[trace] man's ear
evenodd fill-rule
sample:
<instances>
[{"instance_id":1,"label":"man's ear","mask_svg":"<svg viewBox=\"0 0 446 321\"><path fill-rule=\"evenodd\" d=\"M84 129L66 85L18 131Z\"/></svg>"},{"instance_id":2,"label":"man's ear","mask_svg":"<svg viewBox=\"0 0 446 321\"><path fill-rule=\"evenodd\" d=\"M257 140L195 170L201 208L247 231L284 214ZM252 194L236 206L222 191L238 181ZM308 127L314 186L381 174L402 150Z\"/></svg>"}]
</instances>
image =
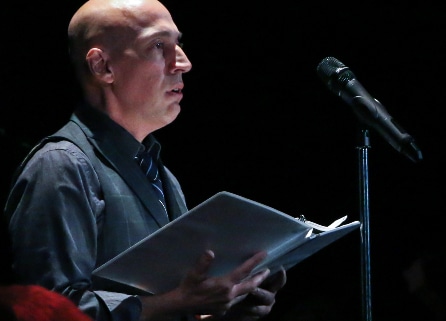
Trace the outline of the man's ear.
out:
<instances>
[{"instance_id":1,"label":"man's ear","mask_svg":"<svg viewBox=\"0 0 446 321\"><path fill-rule=\"evenodd\" d=\"M89 67L90 71L94 77L106 83L112 83L113 79L113 74L109 65L108 55L100 49L96 48L91 48L88 52L86 56L86 60Z\"/></svg>"}]
</instances>

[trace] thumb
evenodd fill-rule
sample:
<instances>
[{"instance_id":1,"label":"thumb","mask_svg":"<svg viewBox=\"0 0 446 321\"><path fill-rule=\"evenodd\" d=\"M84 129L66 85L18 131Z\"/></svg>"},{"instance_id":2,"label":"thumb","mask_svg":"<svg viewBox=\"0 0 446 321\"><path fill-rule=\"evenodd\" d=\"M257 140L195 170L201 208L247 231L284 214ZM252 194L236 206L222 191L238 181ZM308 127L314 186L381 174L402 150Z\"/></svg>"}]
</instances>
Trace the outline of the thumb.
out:
<instances>
[{"instance_id":1,"label":"thumb","mask_svg":"<svg viewBox=\"0 0 446 321\"><path fill-rule=\"evenodd\" d=\"M214 252L210 250L206 250L198 259L195 264L192 268L187 274L188 279L192 278L196 282L200 282L207 278L207 274L213 261L215 257L215 256Z\"/></svg>"}]
</instances>

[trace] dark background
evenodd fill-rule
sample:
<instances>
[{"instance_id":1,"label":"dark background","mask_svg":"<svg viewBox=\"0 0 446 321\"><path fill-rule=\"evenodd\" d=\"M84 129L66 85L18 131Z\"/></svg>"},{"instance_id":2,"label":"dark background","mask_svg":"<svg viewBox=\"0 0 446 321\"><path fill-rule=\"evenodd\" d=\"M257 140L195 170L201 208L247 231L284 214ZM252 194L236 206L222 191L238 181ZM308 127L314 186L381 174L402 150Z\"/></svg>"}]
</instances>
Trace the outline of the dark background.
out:
<instances>
[{"instance_id":1,"label":"dark background","mask_svg":"<svg viewBox=\"0 0 446 321\"><path fill-rule=\"evenodd\" d=\"M193 64L192 72L184 76L185 86L182 112L175 122L156 133L163 146L163 160L181 182L190 208L219 191L226 190L271 206L293 216L303 214L310 220L326 225L347 214L350 221L359 219L358 172L358 137L361 126L348 105L329 91L317 76L316 67L325 56L332 56L349 66L370 94L382 102L396 121L414 137L424 156L420 163L414 163L391 147L382 137L372 130L369 154L369 190L370 202L372 306L374 320L429 320L430 313L408 290L402 273L416 257L445 254L442 223L445 212L444 125L445 18L440 6L426 1L409 4L365 2L360 5L347 2L326 3L274 2L176 1L164 1L184 35L185 50ZM66 29L70 17L81 1L64 2L48 1L40 3L28 1L7 4L0 14L2 27L2 104L0 122L2 155L4 160L2 179L2 203L5 199L11 174L31 145L44 135L52 133L67 121L79 94L66 53ZM358 230L317 253L289 271L287 284L279 296L270 320L362 320L361 295L360 234Z\"/></svg>"}]
</instances>

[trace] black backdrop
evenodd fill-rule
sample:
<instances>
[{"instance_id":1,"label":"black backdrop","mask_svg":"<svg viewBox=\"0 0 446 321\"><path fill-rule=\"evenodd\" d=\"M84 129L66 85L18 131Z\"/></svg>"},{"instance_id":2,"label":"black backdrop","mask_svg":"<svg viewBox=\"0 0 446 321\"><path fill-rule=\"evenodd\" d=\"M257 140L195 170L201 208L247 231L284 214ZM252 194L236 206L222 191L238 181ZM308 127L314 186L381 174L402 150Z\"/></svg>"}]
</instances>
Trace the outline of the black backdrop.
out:
<instances>
[{"instance_id":1,"label":"black backdrop","mask_svg":"<svg viewBox=\"0 0 446 321\"><path fill-rule=\"evenodd\" d=\"M350 220L359 220L358 187L358 135L360 126L350 107L329 91L317 76L316 67L325 56L333 56L349 66L369 92L386 106L389 112L416 140L425 159L417 165L397 152L375 132L371 132L371 148L369 152L372 289L373 316L377 320L404 319L415 320L424 309L408 291L402 273L414 259L424 254L444 250L440 223L445 212L444 197L443 115L445 54L444 35L445 22L440 7L426 1L412 4L372 3L353 5L349 2L325 3L285 3L186 1L164 1L184 35L185 50L193 64L193 70L184 77L186 86L182 112L175 122L157 133L163 145L163 160L181 181L190 208L219 191L227 190L266 204L294 216L304 214L308 219L324 224L348 213ZM78 92L66 54L66 28L70 16L81 1L65 2L48 1L40 3L28 1L6 4L0 14L3 32L2 59L2 104L0 122L3 159L2 202L6 196L10 175L30 146L42 136L53 132L66 121L78 97ZM361 320L360 231L338 241L290 270L288 283L279 296L270 320Z\"/></svg>"}]
</instances>

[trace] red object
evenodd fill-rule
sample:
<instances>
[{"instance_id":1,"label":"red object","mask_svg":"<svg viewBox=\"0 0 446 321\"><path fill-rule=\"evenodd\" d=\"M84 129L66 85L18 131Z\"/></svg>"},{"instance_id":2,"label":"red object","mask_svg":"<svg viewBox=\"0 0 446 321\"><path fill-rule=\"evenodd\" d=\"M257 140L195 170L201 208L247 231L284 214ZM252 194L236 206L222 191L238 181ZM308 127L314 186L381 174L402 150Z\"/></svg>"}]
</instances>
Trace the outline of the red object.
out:
<instances>
[{"instance_id":1,"label":"red object","mask_svg":"<svg viewBox=\"0 0 446 321\"><path fill-rule=\"evenodd\" d=\"M88 321L92 321L92 319L81 311L73 302L63 295L37 285L10 285L6 286L0 286L0 315L2 320L7 321Z\"/></svg>"}]
</instances>

